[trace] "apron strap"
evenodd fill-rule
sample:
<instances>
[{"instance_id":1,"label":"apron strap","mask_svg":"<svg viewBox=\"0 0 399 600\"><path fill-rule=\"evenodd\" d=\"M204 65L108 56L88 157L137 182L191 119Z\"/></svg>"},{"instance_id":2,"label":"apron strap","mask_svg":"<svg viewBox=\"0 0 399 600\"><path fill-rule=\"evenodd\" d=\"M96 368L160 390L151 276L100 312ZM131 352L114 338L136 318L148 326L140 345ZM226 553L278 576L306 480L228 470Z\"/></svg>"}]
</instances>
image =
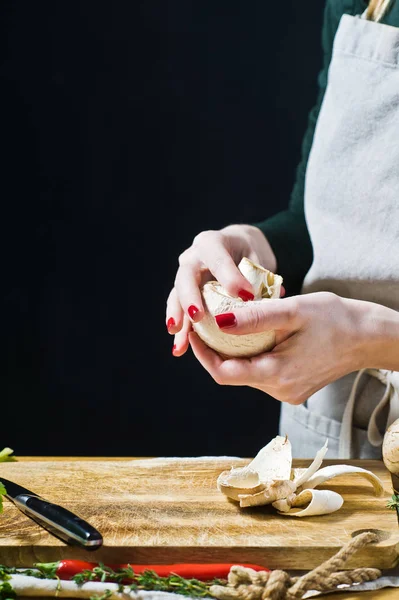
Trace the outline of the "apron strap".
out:
<instances>
[{"instance_id":1,"label":"apron strap","mask_svg":"<svg viewBox=\"0 0 399 600\"><path fill-rule=\"evenodd\" d=\"M386 387L383 396L375 408L370 418L367 431L367 435L369 443L376 447L381 446L383 441L383 437L377 425L377 418L382 409L389 403L389 411L386 424L385 429L394 421L399 418L399 372L377 369L363 369L358 372L353 384L344 412L342 422L339 443L339 458L346 459L351 458L352 431L353 425L353 416L356 399L356 394L359 382L364 373L366 373L380 380Z\"/></svg>"},{"instance_id":2,"label":"apron strap","mask_svg":"<svg viewBox=\"0 0 399 600\"><path fill-rule=\"evenodd\" d=\"M384 394L372 413L368 424L367 433L368 440L370 444L376 447L381 446L383 441L383 437L377 425L377 418L385 406L389 403L389 412L385 429L395 420L399 417L399 372L365 368L359 371L353 383L351 391L344 412L341 427L339 443L339 458L346 459L351 458L353 416L356 400L356 395L359 382L364 373L366 373L377 378L386 385ZM370 0L367 8L360 16L359 18L380 22L390 7L394 0Z\"/></svg>"}]
</instances>

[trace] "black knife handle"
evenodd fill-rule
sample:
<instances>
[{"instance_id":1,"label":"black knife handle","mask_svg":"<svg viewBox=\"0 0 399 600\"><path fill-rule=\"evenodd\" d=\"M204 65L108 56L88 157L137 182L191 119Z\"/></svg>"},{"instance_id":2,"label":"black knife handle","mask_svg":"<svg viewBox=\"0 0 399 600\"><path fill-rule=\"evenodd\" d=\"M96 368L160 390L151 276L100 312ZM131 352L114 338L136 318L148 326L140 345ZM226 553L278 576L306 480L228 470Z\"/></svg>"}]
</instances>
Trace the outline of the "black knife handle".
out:
<instances>
[{"instance_id":1,"label":"black knife handle","mask_svg":"<svg viewBox=\"0 0 399 600\"><path fill-rule=\"evenodd\" d=\"M94 550L100 547L104 541L99 531L87 522L70 511L56 504L47 501L35 495L22 494L13 499L14 502L22 512L33 519L50 532L68 544L83 546L88 550Z\"/></svg>"}]
</instances>

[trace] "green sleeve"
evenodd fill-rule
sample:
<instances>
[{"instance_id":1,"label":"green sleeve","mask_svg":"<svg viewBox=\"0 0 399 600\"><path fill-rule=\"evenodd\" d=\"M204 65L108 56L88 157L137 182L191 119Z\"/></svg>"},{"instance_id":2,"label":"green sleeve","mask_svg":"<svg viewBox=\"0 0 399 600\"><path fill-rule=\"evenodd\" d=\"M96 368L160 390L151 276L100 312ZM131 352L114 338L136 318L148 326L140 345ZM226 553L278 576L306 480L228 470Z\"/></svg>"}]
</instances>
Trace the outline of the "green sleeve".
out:
<instances>
[{"instance_id":1,"label":"green sleeve","mask_svg":"<svg viewBox=\"0 0 399 600\"><path fill-rule=\"evenodd\" d=\"M318 95L316 104L309 113L307 128L302 143L300 163L297 167L295 181L287 209L272 216L261 222L252 224L261 229L267 238L277 258L277 271L283 278L285 287L288 295L299 294L303 280L312 263L313 257L312 246L304 215L304 192L306 167L312 144L317 120L326 88L334 38L341 17L344 12L354 13L355 2L342 0L327 0L325 5L322 32L323 65L318 77Z\"/></svg>"}]
</instances>

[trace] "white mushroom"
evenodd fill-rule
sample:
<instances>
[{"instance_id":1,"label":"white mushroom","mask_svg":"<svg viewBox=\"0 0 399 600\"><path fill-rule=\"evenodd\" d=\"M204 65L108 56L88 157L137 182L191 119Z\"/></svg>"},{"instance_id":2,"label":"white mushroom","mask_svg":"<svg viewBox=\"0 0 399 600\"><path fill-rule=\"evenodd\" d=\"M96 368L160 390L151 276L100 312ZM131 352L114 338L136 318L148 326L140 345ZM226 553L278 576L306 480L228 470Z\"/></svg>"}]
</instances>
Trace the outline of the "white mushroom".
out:
<instances>
[{"instance_id":1,"label":"white mushroom","mask_svg":"<svg viewBox=\"0 0 399 600\"><path fill-rule=\"evenodd\" d=\"M392 473L399 476L399 419L397 419L388 427L385 433L383 440L382 449L383 461L387 469Z\"/></svg>"},{"instance_id":2,"label":"white mushroom","mask_svg":"<svg viewBox=\"0 0 399 600\"><path fill-rule=\"evenodd\" d=\"M215 322L215 315L239 310L247 304L239 298L232 297L218 281L209 281L203 286L201 291L205 310L205 314L201 321L193 324L193 329L206 344L224 357L250 357L271 350L275 345L275 331L271 330L258 333L243 335L228 334L222 331ZM281 286L283 281L282 277L273 273L247 258L243 258L239 263L238 268L247 280L251 283L254 294L253 302L257 303L280 297Z\"/></svg>"}]
</instances>

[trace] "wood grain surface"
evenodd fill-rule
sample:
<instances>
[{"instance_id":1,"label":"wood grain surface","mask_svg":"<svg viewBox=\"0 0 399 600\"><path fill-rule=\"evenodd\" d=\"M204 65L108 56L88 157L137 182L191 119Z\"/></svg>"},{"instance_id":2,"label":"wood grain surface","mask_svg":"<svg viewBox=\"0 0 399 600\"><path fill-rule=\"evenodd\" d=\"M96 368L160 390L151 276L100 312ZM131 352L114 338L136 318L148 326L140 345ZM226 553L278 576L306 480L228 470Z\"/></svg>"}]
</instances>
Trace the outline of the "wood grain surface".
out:
<instances>
[{"instance_id":1,"label":"wood grain surface","mask_svg":"<svg viewBox=\"0 0 399 600\"><path fill-rule=\"evenodd\" d=\"M34 458L0 464L0 475L27 487L47 499L62 505L90 522L101 531L104 537L104 547L93 552L64 544L21 513L11 502L4 501L4 514L0 516L0 563L12 566L28 567L37 562L53 561L62 558L79 558L107 562L154 563L187 562L250 562L287 570L305 570L312 569L334 554L357 532L373 529L382 532L382 542L362 550L347 567L367 566L389 569L398 564L399 534L396 513L386 508L386 503L392 492L390 476L381 461L345 461L371 470L383 480L385 491L384 497L375 497L371 484L357 475L346 475L329 482L327 487L341 493L344 498L344 506L334 514L300 519L278 515L272 507L240 509L237 503L228 500L216 489L216 478L222 470L247 464L250 459L199 459L81 460L39 460ZM307 466L310 461L294 461L295 466ZM323 466L338 462L325 459Z\"/></svg>"}]
</instances>

